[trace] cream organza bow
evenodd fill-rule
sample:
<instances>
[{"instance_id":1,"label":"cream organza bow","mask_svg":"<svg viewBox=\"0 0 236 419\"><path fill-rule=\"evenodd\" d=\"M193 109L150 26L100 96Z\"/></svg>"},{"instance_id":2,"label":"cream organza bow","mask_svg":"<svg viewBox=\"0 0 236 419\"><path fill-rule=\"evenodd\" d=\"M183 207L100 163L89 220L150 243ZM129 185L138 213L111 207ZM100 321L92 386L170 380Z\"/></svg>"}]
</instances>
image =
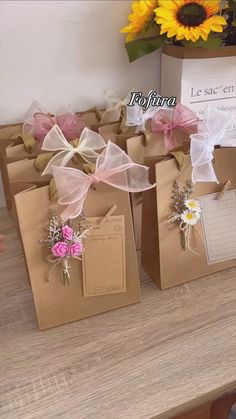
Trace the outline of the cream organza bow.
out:
<instances>
[{"instance_id":1,"label":"cream organza bow","mask_svg":"<svg viewBox=\"0 0 236 419\"><path fill-rule=\"evenodd\" d=\"M126 106L129 102L132 90L124 97L126 98L120 99L112 90L108 89L106 89L104 95L105 95L106 109L102 117L101 122L105 122L109 120L117 121L120 119L122 106Z\"/></svg>"},{"instance_id":2,"label":"cream organza bow","mask_svg":"<svg viewBox=\"0 0 236 419\"><path fill-rule=\"evenodd\" d=\"M90 186L101 182L127 192L141 192L149 189L155 186L150 184L148 178L148 167L134 163L127 154L116 145L109 141L105 150L101 153L96 162L96 168L94 174L87 174L77 169L66 167L53 167L53 174L57 189L59 199L58 203L67 207L61 215L63 221L75 218L79 216L82 210Z\"/></svg>"},{"instance_id":3,"label":"cream organza bow","mask_svg":"<svg viewBox=\"0 0 236 419\"><path fill-rule=\"evenodd\" d=\"M99 154L97 151L102 150L106 145L106 144L102 137L97 133L86 128L83 130L79 140L78 144L75 148L67 141L58 125L54 125L45 138L42 145L42 150L54 152L55 151L60 151L49 162L44 171L42 175L51 174L53 173L53 166L59 166L63 167L67 165L67 164L75 154L79 154L87 162L95 164Z\"/></svg>"}]
</instances>

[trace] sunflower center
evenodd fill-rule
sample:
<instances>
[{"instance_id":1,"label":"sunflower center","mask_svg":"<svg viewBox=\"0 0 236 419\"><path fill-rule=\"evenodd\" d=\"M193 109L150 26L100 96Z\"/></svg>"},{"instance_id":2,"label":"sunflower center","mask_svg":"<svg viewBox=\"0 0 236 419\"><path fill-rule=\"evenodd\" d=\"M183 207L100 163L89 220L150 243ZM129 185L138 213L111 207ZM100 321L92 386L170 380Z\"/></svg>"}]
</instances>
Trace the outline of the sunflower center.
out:
<instances>
[{"instance_id":1,"label":"sunflower center","mask_svg":"<svg viewBox=\"0 0 236 419\"><path fill-rule=\"evenodd\" d=\"M205 8L201 5L195 2L191 2L191 3L186 4L181 7L180 8L177 13L177 18L180 23L186 26L193 27L198 26L206 20L207 14Z\"/></svg>"}]
</instances>

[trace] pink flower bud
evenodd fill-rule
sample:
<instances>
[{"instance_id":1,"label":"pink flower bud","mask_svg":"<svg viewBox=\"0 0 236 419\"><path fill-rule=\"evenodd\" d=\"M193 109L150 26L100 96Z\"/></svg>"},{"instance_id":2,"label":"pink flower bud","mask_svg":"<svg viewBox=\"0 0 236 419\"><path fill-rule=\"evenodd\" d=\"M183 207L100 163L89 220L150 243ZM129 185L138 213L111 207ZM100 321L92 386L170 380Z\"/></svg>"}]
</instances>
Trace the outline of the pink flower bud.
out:
<instances>
[{"instance_id":1,"label":"pink flower bud","mask_svg":"<svg viewBox=\"0 0 236 419\"><path fill-rule=\"evenodd\" d=\"M72 240L73 236L73 230L70 226L66 225L65 224L62 228L62 232L63 238L66 240L70 240L68 241Z\"/></svg>"},{"instance_id":2,"label":"pink flower bud","mask_svg":"<svg viewBox=\"0 0 236 419\"><path fill-rule=\"evenodd\" d=\"M54 256L57 257L61 257L61 258L65 257L69 249L69 246L64 242L58 242L53 246L51 250Z\"/></svg>"},{"instance_id":3,"label":"pink flower bud","mask_svg":"<svg viewBox=\"0 0 236 419\"><path fill-rule=\"evenodd\" d=\"M83 244L81 242L77 242L69 246L68 253L70 256L75 257L73 256L78 256L82 254L84 249Z\"/></svg>"}]
</instances>

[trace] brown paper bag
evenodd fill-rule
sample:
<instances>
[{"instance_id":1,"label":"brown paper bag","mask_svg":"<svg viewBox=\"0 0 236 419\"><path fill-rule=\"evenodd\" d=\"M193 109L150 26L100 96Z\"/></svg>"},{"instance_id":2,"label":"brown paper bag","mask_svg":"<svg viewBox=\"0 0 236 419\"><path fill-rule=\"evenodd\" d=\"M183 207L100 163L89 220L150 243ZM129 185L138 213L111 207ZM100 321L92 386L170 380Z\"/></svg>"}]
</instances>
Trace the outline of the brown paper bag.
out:
<instances>
[{"instance_id":1,"label":"brown paper bag","mask_svg":"<svg viewBox=\"0 0 236 419\"><path fill-rule=\"evenodd\" d=\"M170 204L174 181L177 181L180 185L184 186L191 177L192 169L189 155L184 155L184 165L181 171L177 167L175 158L159 161L155 158L151 158L145 159L145 163L150 166L150 182L157 181L157 188L147 191L143 195L142 228L142 264L145 270L161 289L169 288L225 269L236 265L236 259L208 265L205 249L203 243L200 239L203 235L200 220L196 226L199 229L200 237L194 235L194 250L200 255L195 255L188 250L184 250L181 244L179 226L175 223L167 223L168 216L171 214ZM236 189L236 174L235 170L236 148L223 148L215 150L215 154L214 169L220 184L210 182L198 183L194 185L193 193L191 197L196 198L212 193L220 191L227 180L231 180L231 189Z\"/></svg>"},{"instance_id":2,"label":"brown paper bag","mask_svg":"<svg viewBox=\"0 0 236 419\"><path fill-rule=\"evenodd\" d=\"M84 208L87 217L103 217L113 205L117 205L117 209L113 215L118 218L124 216L125 228L124 232L125 245L121 248L124 253L126 285L124 292L110 293L106 295L85 296L85 286L88 293L93 287L93 281L98 283L105 277L106 281L114 281L117 274L116 262L120 255L115 253L110 255L113 259L107 263L106 253L109 249L105 241L100 240L96 249L96 239L87 254L88 258L93 257L94 263L87 266L89 270L89 284L83 283L84 266L82 262L70 259L70 272L71 276L70 285L64 285L61 280L61 271L54 269L50 283L47 278L51 265L47 260L49 252L47 246L39 243L40 240L45 238L47 234L48 218L50 209L55 209L60 213L58 204L49 201L49 190L48 186L25 192L16 195L15 199L18 218L35 304L38 321L40 329L45 329L132 304L140 301L139 277L129 199L129 194L104 184L98 184L96 190L90 189L86 199ZM98 271L99 262L106 260L102 269L102 273ZM116 234L120 234L121 230L117 229ZM110 273L113 266L112 275ZM106 271L110 275L105 275Z\"/></svg>"},{"instance_id":3,"label":"brown paper bag","mask_svg":"<svg viewBox=\"0 0 236 419\"><path fill-rule=\"evenodd\" d=\"M27 160L22 160L7 164L8 179L11 184L16 183L20 184L21 183L32 183L38 185L45 185L45 183L50 181L51 177L50 175L43 176L36 170L34 166L35 161L34 159L31 159Z\"/></svg>"},{"instance_id":4,"label":"brown paper bag","mask_svg":"<svg viewBox=\"0 0 236 419\"><path fill-rule=\"evenodd\" d=\"M127 153L135 163L144 164L145 158L153 156L158 156L158 161L165 159L167 152L165 148L163 134L159 133L151 134L149 141L146 141L144 135L141 135L123 140L123 143L126 142L126 149ZM142 193L138 194L132 194L131 196L132 210L134 223L134 227L136 243L137 250L141 250L141 240L142 198ZM189 142L189 138L187 134L179 132L176 132L177 142L180 147L184 142Z\"/></svg>"},{"instance_id":5,"label":"brown paper bag","mask_svg":"<svg viewBox=\"0 0 236 419\"><path fill-rule=\"evenodd\" d=\"M32 149L28 149L28 152L26 149L21 136L23 124L19 122L18 124L8 125L0 127L0 166L3 186L5 197L6 204L8 211L12 211L12 199L10 189L9 179L7 169L7 165L8 163L30 158L34 158L41 152L39 147L37 143L32 143ZM26 182L30 181L28 179Z\"/></svg>"},{"instance_id":6,"label":"brown paper bag","mask_svg":"<svg viewBox=\"0 0 236 419\"><path fill-rule=\"evenodd\" d=\"M42 177L40 173L34 168L35 159L29 159L14 161L12 162L11 157L5 157L3 166L5 194L7 205L8 211L13 210L13 218L15 214L14 209L14 204L15 184L19 185L22 184L32 184L40 186L43 186L49 182L51 178L49 175Z\"/></svg>"},{"instance_id":7,"label":"brown paper bag","mask_svg":"<svg viewBox=\"0 0 236 419\"><path fill-rule=\"evenodd\" d=\"M9 212L12 208L12 201L10 193L9 177L8 179L6 164L20 160L29 159L35 159L39 154L43 153L38 144L33 142L33 138L28 144L27 150L22 139L22 135L23 123L18 123L16 124L8 125L4 125L0 126L0 168L1 172L6 204ZM97 127L101 125L101 120L104 110L98 110L95 108L85 112L77 112L77 114L80 114L85 124L88 128L97 130ZM30 179L24 179L27 183Z\"/></svg>"},{"instance_id":8,"label":"brown paper bag","mask_svg":"<svg viewBox=\"0 0 236 419\"><path fill-rule=\"evenodd\" d=\"M144 164L144 158L150 156L158 156L158 160L164 159L168 153L165 147L164 137L163 133L152 133L148 142L143 134L118 134L120 125L120 123L116 123L114 124L106 125L99 128L98 131L103 138L107 141L109 140L115 143L130 156L133 161L140 164ZM134 227L136 246L137 251L141 249L141 228L142 206L142 193L137 194L131 194L131 199ZM176 128L175 133L177 142L177 146L181 146L184 142L189 142L189 135Z\"/></svg>"},{"instance_id":9,"label":"brown paper bag","mask_svg":"<svg viewBox=\"0 0 236 419\"><path fill-rule=\"evenodd\" d=\"M126 151L126 140L131 137L139 135L135 133L135 127L125 127L123 123L119 122L115 122L113 123L101 125L98 129L98 133L103 137L106 142L109 140L115 143L121 147L119 148L121 148Z\"/></svg>"},{"instance_id":10,"label":"brown paper bag","mask_svg":"<svg viewBox=\"0 0 236 419\"><path fill-rule=\"evenodd\" d=\"M8 181L6 166L4 162L4 158L6 155L6 148L12 145L13 144L20 144L21 142L20 138L18 138L18 134L21 129L22 125L23 124L15 124L11 125L1 125L0 128L0 169L5 198L7 209L9 210L11 209L11 205L10 188Z\"/></svg>"},{"instance_id":11,"label":"brown paper bag","mask_svg":"<svg viewBox=\"0 0 236 419\"><path fill-rule=\"evenodd\" d=\"M23 123L17 123L15 124L4 125L0 125L0 143L1 145L1 140L11 139L15 142L18 138L18 135L22 130Z\"/></svg>"}]
</instances>

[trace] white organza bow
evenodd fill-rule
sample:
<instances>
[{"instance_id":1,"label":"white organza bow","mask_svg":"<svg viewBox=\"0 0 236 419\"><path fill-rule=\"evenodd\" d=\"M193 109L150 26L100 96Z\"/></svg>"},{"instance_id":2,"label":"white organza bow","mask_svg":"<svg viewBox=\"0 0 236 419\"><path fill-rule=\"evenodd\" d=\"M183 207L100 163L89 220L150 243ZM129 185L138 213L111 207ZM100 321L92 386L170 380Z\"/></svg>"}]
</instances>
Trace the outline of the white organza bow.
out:
<instances>
[{"instance_id":1,"label":"white organza bow","mask_svg":"<svg viewBox=\"0 0 236 419\"><path fill-rule=\"evenodd\" d=\"M54 167L53 172L59 199L59 204L68 206L61 215L63 221L75 218L80 215L89 189L91 185L101 182L127 192L141 192L150 189L155 186L150 184L148 180L148 168L139 164L134 163L127 154L116 145L109 141L105 150L99 156L96 162L96 168L94 173L88 175L77 169L66 167Z\"/></svg>"},{"instance_id":2,"label":"white organza bow","mask_svg":"<svg viewBox=\"0 0 236 419\"><path fill-rule=\"evenodd\" d=\"M126 125L129 126L136 126L136 130L135 131L136 133L141 132L145 132L146 124L148 120L152 119L156 112L158 112L158 108L153 106L151 106L144 112L141 107L136 104L133 106L127 106L126 121Z\"/></svg>"},{"instance_id":3,"label":"white organza bow","mask_svg":"<svg viewBox=\"0 0 236 419\"><path fill-rule=\"evenodd\" d=\"M106 118L107 120L112 113L112 117L113 121L117 121L120 119L122 106L127 106L128 102L129 104L130 97L132 90L124 97L126 98L120 99L112 90L108 89L106 89L104 95L105 95L106 109L102 117L102 122L106 122Z\"/></svg>"},{"instance_id":4,"label":"white organza bow","mask_svg":"<svg viewBox=\"0 0 236 419\"><path fill-rule=\"evenodd\" d=\"M232 114L208 107L203 119L198 126L198 133L190 135L191 141L190 152L191 160L193 168L192 173L192 183L201 182L218 182L212 163L214 157L213 152L216 145L228 147L226 146L236 147L236 130L232 128L234 120Z\"/></svg>"},{"instance_id":5,"label":"white organza bow","mask_svg":"<svg viewBox=\"0 0 236 419\"><path fill-rule=\"evenodd\" d=\"M143 111L142 107L137 104L136 104L132 106L127 106L126 117L126 125L129 126L136 126L136 130L135 131L136 133L141 132L145 132L146 124L147 121L153 118L154 115L158 112L160 108L158 106L154 106L150 105L148 109L145 111ZM165 104L162 108L162 109L166 109L171 110ZM148 97L152 92L151 90L148 94ZM159 95L155 96L158 97L162 97Z\"/></svg>"},{"instance_id":6,"label":"white organza bow","mask_svg":"<svg viewBox=\"0 0 236 419\"><path fill-rule=\"evenodd\" d=\"M96 151L103 149L106 145L106 144L102 137L97 133L86 128L83 130L79 140L78 144L75 148L67 141L58 125L54 125L52 129L48 133L45 138L42 145L42 150L54 152L55 151L61 151L53 157L49 162L44 171L42 175L51 174L53 173L53 166L59 166L63 167L67 165L67 164L75 154L81 155L84 160L90 163L95 163L99 155Z\"/></svg>"}]
</instances>

